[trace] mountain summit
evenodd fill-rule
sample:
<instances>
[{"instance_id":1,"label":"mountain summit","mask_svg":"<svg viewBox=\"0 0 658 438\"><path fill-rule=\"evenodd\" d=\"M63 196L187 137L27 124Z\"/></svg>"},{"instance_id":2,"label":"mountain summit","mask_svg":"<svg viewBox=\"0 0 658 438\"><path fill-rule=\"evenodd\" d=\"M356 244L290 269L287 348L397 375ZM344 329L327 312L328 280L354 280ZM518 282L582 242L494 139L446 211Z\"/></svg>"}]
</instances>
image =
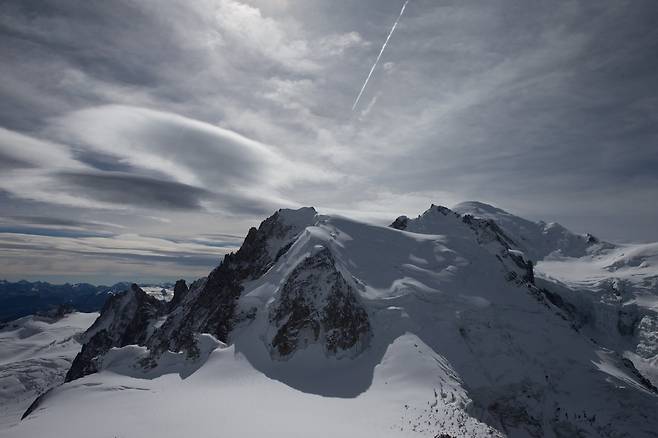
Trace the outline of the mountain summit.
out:
<instances>
[{"instance_id":1,"label":"mountain summit","mask_svg":"<svg viewBox=\"0 0 658 438\"><path fill-rule=\"evenodd\" d=\"M202 435L243 436L284 436L573 437L651 437L658 430L657 347L658 245L620 246L572 233L560 225L528 221L486 204L470 202L451 208L433 205L417 218L400 216L388 228L318 213L312 208L278 211L248 233L239 251L228 255L208 276L189 285L177 283L174 299L168 303L153 299L136 285L109 300L98 319L83 336L84 344L67 375L67 383L44 396L30 408L31 414L11 432L18 437L50 432L60 436L100 436L103 430L119 435L181 436L193 430ZM86 427L61 421L74 411Z\"/></svg>"}]
</instances>

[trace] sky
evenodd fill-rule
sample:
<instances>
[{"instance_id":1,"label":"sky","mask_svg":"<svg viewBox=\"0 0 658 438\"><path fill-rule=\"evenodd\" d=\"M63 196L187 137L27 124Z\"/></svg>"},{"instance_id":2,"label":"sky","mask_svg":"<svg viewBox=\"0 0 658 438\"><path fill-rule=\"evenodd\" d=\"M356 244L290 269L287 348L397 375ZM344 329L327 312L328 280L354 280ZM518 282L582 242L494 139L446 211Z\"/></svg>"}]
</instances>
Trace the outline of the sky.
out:
<instances>
[{"instance_id":1,"label":"sky","mask_svg":"<svg viewBox=\"0 0 658 438\"><path fill-rule=\"evenodd\" d=\"M3 0L0 11L0 278L77 282L158 281L206 276L225 254L238 248L247 230L278 209L310 205L321 211L384 224L403 214L415 217L432 203L450 206L469 199L486 202L533 220L556 221L577 232L619 242L658 241L658 10L654 1L476 1L410 0L354 112L351 107L403 3L390 0L179 0L50 1Z\"/></svg>"}]
</instances>

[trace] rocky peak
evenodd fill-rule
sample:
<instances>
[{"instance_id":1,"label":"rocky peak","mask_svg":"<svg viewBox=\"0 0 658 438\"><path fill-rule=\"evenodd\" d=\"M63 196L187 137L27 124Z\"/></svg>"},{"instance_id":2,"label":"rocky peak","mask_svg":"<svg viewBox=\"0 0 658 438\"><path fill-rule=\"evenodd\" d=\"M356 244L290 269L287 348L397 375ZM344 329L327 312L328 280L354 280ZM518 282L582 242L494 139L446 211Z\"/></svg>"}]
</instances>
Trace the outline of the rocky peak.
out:
<instances>
[{"instance_id":1,"label":"rocky peak","mask_svg":"<svg viewBox=\"0 0 658 438\"><path fill-rule=\"evenodd\" d=\"M313 207L305 207L297 210L281 209L262 222L257 229L252 227L249 231L240 249L234 254L227 255L223 264L231 264L243 279L248 278L252 279L260 277L287 249L301 231L314 223L317 212Z\"/></svg>"},{"instance_id":2,"label":"rocky peak","mask_svg":"<svg viewBox=\"0 0 658 438\"><path fill-rule=\"evenodd\" d=\"M238 300L243 290L242 282L259 278L287 251L300 233L307 227L314 223L317 213L313 207L307 207L296 210L281 209L262 222L258 228L251 227L239 251L226 255L221 265L214 269L202 284L189 305L180 311L181 315L167 321L154 335L149 344L156 353L170 349L176 351L184 350L192 355L196 354L194 335L201 332L211 334L226 343L235 322L235 314Z\"/></svg>"},{"instance_id":3,"label":"rocky peak","mask_svg":"<svg viewBox=\"0 0 658 438\"><path fill-rule=\"evenodd\" d=\"M456 213L444 206L439 205L431 204L430 208L423 214L434 212L435 211L444 215L445 216L451 214L455 215Z\"/></svg>"},{"instance_id":4,"label":"rocky peak","mask_svg":"<svg viewBox=\"0 0 658 438\"><path fill-rule=\"evenodd\" d=\"M187 295L189 291L189 289L184 279L179 279L181 280L176 281L174 288L174 295L172 299L169 303L170 310L173 309L181 303Z\"/></svg>"},{"instance_id":5,"label":"rocky peak","mask_svg":"<svg viewBox=\"0 0 658 438\"><path fill-rule=\"evenodd\" d=\"M589 244L596 244L600 242L600 240L595 236L589 233L587 233L585 234L586 242Z\"/></svg>"},{"instance_id":6,"label":"rocky peak","mask_svg":"<svg viewBox=\"0 0 658 438\"><path fill-rule=\"evenodd\" d=\"M299 349L315 343L321 344L326 354L334 356L356 355L366 347L371 335L371 329L367 313L357 297L356 292L337 269L334 258L328 248L323 248L299 264L289 275L275 300L270 306L269 317L273 329L270 341L270 350L273 358L282 359L290 357Z\"/></svg>"},{"instance_id":7,"label":"rocky peak","mask_svg":"<svg viewBox=\"0 0 658 438\"><path fill-rule=\"evenodd\" d=\"M408 225L409 219L408 217L403 215L396 218L394 222L389 225L389 227L400 230L404 230L406 229Z\"/></svg>"},{"instance_id":8,"label":"rocky peak","mask_svg":"<svg viewBox=\"0 0 658 438\"><path fill-rule=\"evenodd\" d=\"M70 381L98 371L98 361L111 347L120 347L132 344L144 345L147 338L149 325L159 317L165 314L167 304L147 294L137 284L132 284L128 290L112 295L106 302L99 317L85 333L83 338L87 340L81 351L74 360L66 376L65 381Z\"/></svg>"}]
</instances>

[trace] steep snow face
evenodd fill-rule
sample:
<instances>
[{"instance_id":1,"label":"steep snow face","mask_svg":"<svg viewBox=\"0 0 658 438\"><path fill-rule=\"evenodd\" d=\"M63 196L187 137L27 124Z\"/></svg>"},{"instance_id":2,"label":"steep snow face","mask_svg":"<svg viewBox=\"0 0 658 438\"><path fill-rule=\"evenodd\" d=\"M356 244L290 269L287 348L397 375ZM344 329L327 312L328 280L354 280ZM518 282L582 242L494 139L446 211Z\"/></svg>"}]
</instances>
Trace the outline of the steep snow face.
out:
<instances>
[{"instance_id":1,"label":"steep snow face","mask_svg":"<svg viewBox=\"0 0 658 438\"><path fill-rule=\"evenodd\" d=\"M511 214L503 210L480 202L471 201L460 203L453 207L454 211L462 215L468 214L480 218L490 219L496 222L514 241L518 249L522 250L533 260L540 260L551 254L558 256L579 257L600 249L611 247L609 243L600 241L592 235L579 235L574 233L557 223L534 222Z\"/></svg>"},{"instance_id":2,"label":"steep snow face","mask_svg":"<svg viewBox=\"0 0 658 438\"><path fill-rule=\"evenodd\" d=\"M517 249L516 243L492 219L484 218L477 218L470 215L461 215L443 206L431 205L429 209L413 220L402 216L392 223L390 227L417 233L442 236L445 238L460 239L471 244L475 241L478 245L474 251L479 252L484 250L495 256L506 272L506 277L510 280L533 283L534 279L533 265L525 257L524 253Z\"/></svg>"},{"instance_id":3,"label":"steep snow face","mask_svg":"<svg viewBox=\"0 0 658 438\"><path fill-rule=\"evenodd\" d=\"M500 209L479 202L465 202L454 207L457 212L494 220L514 242L511 247L519 249L536 261L535 270L540 286L548 289L558 297L562 305L569 308L585 331L600 343L623 354L630 359L654 385L658 385L658 349L651 347L658 335L658 243L621 245L601 241L590 235L576 235L558 224L535 223L513 215Z\"/></svg>"},{"instance_id":4,"label":"steep snow face","mask_svg":"<svg viewBox=\"0 0 658 438\"><path fill-rule=\"evenodd\" d=\"M396 219L396 227L382 227L338 217L317 215L314 210L279 212L250 231L240 251L230 256L205 280L192 287L140 347L130 346L109 349L98 361L98 372L67 383L48 395L29 418L12 430L12 437L33 436L45 432L66 436L140 435L223 434L230 436L442 436L513 436L651 437L658 426L656 391L631 362L580 333L559 293L535 284L533 271L513 235L490 218L463 216L443 207L433 206L417 219ZM76 430L63 419L75 414L95 426ZM559 289L566 286L541 280ZM176 371L178 366L195 373ZM208 354L214 341L218 348Z\"/></svg>"},{"instance_id":5,"label":"steep snow face","mask_svg":"<svg viewBox=\"0 0 658 438\"><path fill-rule=\"evenodd\" d=\"M540 261L536 266L537 275L543 283L562 284L563 288L554 287L569 302L580 308L588 323L585 327L590 329L590 335L606 346L621 352L656 386L658 386L658 350L656 342L658 338L658 244L620 245L578 258L560 257L553 257Z\"/></svg>"},{"instance_id":6,"label":"steep snow face","mask_svg":"<svg viewBox=\"0 0 658 438\"><path fill-rule=\"evenodd\" d=\"M18 423L23 413L36 396L61 383L73 359L80 349L79 337L92 323L99 313L70 313L58 319L30 316L4 324L0 329L0 431Z\"/></svg>"}]
</instances>

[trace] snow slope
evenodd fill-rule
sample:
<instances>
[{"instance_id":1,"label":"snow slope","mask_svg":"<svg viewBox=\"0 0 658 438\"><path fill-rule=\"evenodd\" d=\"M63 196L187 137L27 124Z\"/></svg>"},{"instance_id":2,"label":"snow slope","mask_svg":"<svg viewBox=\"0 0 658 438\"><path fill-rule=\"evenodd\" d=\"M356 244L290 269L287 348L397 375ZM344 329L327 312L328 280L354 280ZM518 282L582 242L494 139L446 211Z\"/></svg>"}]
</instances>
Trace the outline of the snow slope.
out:
<instances>
[{"instance_id":1,"label":"snow slope","mask_svg":"<svg viewBox=\"0 0 658 438\"><path fill-rule=\"evenodd\" d=\"M516 216L496 207L476 201L471 201L458 204L453 207L454 211L462 215L469 214L475 217L490 219L494 220L509 236L513 238L516 246L523 251L533 260L540 260L549 255L555 255L567 257L580 257L593 250L613 246L606 242L602 242L590 234L580 235L573 233L558 223L535 222Z\"/></svg>"},{"instance_id":2,"label":"snow slope","mask_svg":"<svg viewBox=\"0 0 658 438\"><path fill-rule=\"evenodd\" d=\"M518 235L491 221L468 218L445 208L433 206L417 219L397 219L397 229L358 222L343 217L318 215L310 209L281 211L250 232L241 250L188 292L179 305L163 317L141 346L118 344L94 360L98 371L69 382L49 393L27 419L0 436L31 437L47 433L56 436L215 436L268 437L345 436L372 437L394 436L509 437L653 437L658 429L658 395L630 362L580 329L569 308L554 297L569 287L546 278L536 285L526 257L531 239L521 248ZM193 327L201 327L222 337L225 344L207 334L180 338L180 352L161 351L158 346ZM574 243L559 248L572 255L586 253L593 242ZM549 253L555 235L548 232L536 254ZM221 303L230 307L215 313L203 303ZM572 237L559 232L558 242L571 241ZM146 315L129 304L132 315ZM104 339L120 339L119 332ZM121 311L111 318L121 322Z\"/></svg>"},{"instance_id":3,"label":"snow slope","mask_svg":"<svg viewBox=\"0 0 658 438\"><path fill-rule=\"evenodd\" d=\"M298 437L375 436L380 437L405 436L414 437L421 436L441 425L446 412L455 413L455 424L444 424L444 430L459 431L458 421L463 421L462 430L482 430L481 436L500 436L496 432L463 414L460 405L464 403L464 396L449 368L428 353L429 349L413 335L405 335L390 346L380 366L376 369L371 388L357 397L347 398L325 397L299 391L279 381L268 378L232 347L220 348L214 351L201 369L183 381L177 374L167 374L154 379L142 379L117 374L107 371L89 376L65 385L50 406L27 420L21 428L8 431L8 436L46 436L53 434L74 438L96 436L146 437L151 436L165 437L196 436L247 437L277 436ZM412 369L404 368L404 357L416 355L421 358L411 362Z\"/></svg>"},{"instance_id":4,"label":"snow slope","mask_svg":"<svg viewBox=\"0 0 658 438\"><path fill-rule=\"evenodd\" d=\"M535 270L540 284L559 293L564 301L575 307L583 330L603 345L619 352L630 360L654 385L658 386L658 243L636 244L618 244L603 242L591 235L577 235L558 224L535 223L513 215L498 208L477 202L464 202L453 208L461 213L492 219L528 254L536 261Z\"/></svg>"},{"instance_id":5,"label":"snow slope","mask_svg":"<svg viewBox=\"0 0 658 438\"><path fill-rule=\"evenodd\" d=\"M82 346L76 338L89 327L97 317L99 313L71 313L58 320L36 316L28 316L5 324L0 330L0 430L18 423L21 416L37 395L62 382L71 362Z\"/></svg>"}]
</instances>

